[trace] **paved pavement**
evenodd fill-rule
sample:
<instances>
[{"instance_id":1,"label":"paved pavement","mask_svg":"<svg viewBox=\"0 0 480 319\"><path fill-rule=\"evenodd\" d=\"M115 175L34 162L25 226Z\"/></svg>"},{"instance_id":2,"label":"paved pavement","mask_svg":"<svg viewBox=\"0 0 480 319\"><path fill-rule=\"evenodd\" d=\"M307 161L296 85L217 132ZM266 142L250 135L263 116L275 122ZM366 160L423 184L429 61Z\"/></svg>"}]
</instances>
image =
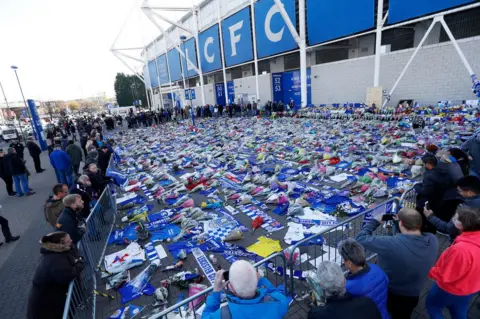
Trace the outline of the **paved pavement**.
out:
<instances>
[{"instance_id":1,"label":"paved pavement","mask_svg":"<svg viewBox=\"0 0 480 319\"><path fill-rule=\"evenodd\" d=\"M16 198L8 197L3 181L0 182L0 203L3 207L2 216L8 219L13 234L22 236L19 240L13 243L5 244L0 247L0 318L19 319L26 319L26 306L32 277L40 256L38 240L45 234L52 230L50 225L45 222L43 211L43 204L50 193L52 187L56 182L55 174L49 163L47 151L41 155L42 166L48 170L40 174L35 173L33 162L26 149L25 157L28 169L32 174L29 179L29 185L37 194L28 197ZM0 148L7 150L4 143ZM0 241L4 241L3 236L0 236Z\"/></svg>"}]
</instances>

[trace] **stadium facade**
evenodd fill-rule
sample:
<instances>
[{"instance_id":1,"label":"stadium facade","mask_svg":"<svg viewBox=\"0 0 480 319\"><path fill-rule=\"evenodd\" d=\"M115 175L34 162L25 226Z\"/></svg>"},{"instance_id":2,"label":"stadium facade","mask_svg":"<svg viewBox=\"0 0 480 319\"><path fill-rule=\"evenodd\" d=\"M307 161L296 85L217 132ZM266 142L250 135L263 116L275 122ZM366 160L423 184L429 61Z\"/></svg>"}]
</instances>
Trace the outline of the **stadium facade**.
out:
<instances>
[{"instance_id":1,"label":"stadium facade","mask_svg":"<svg viewBox=\"0 0 480 319\"><path fill-rule=\"evenodd\" d=\"M189 10L178 22L170 20L167 11L184 11L186 8L152 7L146 1L142 6L143 13L158 27L160 35L142 50L143 75L154 109L177 105L229 104L233 102L258 101L260 105L270 101L294 101L295 105L324 105L351 103L381 103L394 105L400 100L414 100L421 104L435 103L441 99L457 102L475 99L472 89L472 75L480 70L480 5L479 1L461 0L342 0L330 1L308 0L206 0ZM158 20L168 21L172 26L164 31Z\"/></svg>"}]
</instances>

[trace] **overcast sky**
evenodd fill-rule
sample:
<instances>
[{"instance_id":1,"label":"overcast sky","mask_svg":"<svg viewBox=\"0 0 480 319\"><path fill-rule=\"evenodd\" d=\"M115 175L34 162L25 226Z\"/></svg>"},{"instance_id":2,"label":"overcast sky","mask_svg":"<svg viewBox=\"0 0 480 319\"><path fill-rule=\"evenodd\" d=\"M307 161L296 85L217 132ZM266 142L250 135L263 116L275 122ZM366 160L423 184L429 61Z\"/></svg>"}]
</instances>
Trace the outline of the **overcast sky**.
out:
<instances>
[{"instance_id":1,"label":"overcast sky","mask_svg":"<svg viewBox=\"0 0 480 319\"><path fill-rule=\"evenodd\" d=\"M114 96L113 82L116 72L132 73L110 52L110 47L132 8L135 7L127 21L124 31L118 41L116 47L136 47L148 43L156 32L154 27L139 10L141 0L0 0L0 78L9 101L21 100L21 95L11 65L19 66L18 73L26 97L41 100L52 100L81 98L105 93L109 97ZM192 0L150 0L151 5L156 4L183 6L191 5ZM170 17L180 18L183 13L169 13ZM130 52L130 54L139 56L139 52Z\"/></svg>"}]
</instances>

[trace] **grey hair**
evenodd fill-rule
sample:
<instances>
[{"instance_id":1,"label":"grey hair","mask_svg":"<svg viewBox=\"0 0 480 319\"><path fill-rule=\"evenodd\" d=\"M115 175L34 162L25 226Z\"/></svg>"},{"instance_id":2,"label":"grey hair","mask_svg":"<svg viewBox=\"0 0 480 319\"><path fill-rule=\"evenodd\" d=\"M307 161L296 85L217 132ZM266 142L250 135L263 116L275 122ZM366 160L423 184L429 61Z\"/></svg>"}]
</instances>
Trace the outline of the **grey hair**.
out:
<instances>
[{"instance_id":1,"label":"grey hair","mask_svg":"<svg viewBox=\"0 0 480 319\"><path fill-rule=\"evenodd\" d=\"M82 175L78 178L78 182L82 183L82 184L87 181L89 181L89 177L86 175Z\"/></svg>"},{"instance_id":2,"label":"grey hair","mask_svg":"<svg viewBox=\"0 0 480 319\"><path fill-rule=\"evenodd\" d=\"M341 241L338 246L338 251L342 258L346 261L350 261L356 266L364 266L366 262L365 251L364 247L359 243L355 240L351 238L346 239Z\"/></svg>"},{"instance_id":3,"label":"grey hair","mask_svg":"<svg viewBox=\"0 0 480 319\"><path fill-rule=\"evenodd\" d=\"M13 153L15 149L13 147L9 147L7 150L8 155L9 154L12 154Z\"/></svg>"},{"instance_id":4,"label":"grey hair","mask_svg":"<svg viewBox=\"0 0 480 319\"><path fill-rule=\"evenodd\" d=\"M65 207L70 207L74 204L78 198L81 198L81 196L77 194L71 194L64 197L62 201Z\"/></svg>"},{"instance_id":5,"label":"grey hair","mask_svg":"<svg viewBox=\"0 0 480 319\"><path fill-rule=\"evenodd\" d=\"M321 285L325 292L326 297L339 296L343 296L346 292L345 283L346 283L344 275L341 267L337 264L331 261L323 261L318 265L317 270L317 277Z\"/></svg>"}]
</instances>

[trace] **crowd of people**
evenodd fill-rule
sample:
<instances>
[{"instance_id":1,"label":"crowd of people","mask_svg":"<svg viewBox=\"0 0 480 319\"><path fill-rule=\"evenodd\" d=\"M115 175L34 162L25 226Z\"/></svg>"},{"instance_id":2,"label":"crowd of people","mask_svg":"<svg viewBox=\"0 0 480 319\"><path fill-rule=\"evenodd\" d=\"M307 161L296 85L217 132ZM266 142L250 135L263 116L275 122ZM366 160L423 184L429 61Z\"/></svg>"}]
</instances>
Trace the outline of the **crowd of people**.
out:
<instances>
[{"instance_id":1,"label":"crowd of people","mask_svg":"<svg viewBox=\"0 0 480 319\"><path fill-rule=\"evenodd\" d=\"M49 143L48 150L50 161L57 178L57 184L53 186L52 194L44 204L45 221L52 227L52 231L41 238L40 243L41 258L38 264L33 278L28 301L28 319L62 318L69 283L80 275L84 267L84 261L77 248L77 244L86 232L86 220L98 199L111 180L105 174L113 149L113 141L103 141L101 120L82 118L75 121L67 120L62 125L54 126L47 132ZM0 149L0 175L4 181L9 196L30 196L36 193L29 188L28 181L29 173L25 165L23 144L18 141L13 141L6 154ZM31 136L27 141L26 146L33 160L36 173L43 173L40 157L42 151ZM0 222L3 234L7 243L18 240L19 236L11 235L8 220L0 216ZM91 137L79 146L75 143L77 134ZM15 184L15 192L12 185Z\"/></svg>"},{"instance_id":2,"label":"crowd of people","mask_svg":"<svg viewBox=\"0 0 480 319\"><path fill-rule=\"evenodd\" d=\"M480 290L480 151L480 133L476 133L456 151L445 152L432 148L422 159L426 170L421 183L416 184L417 200L415 209L401 208L393 218L395 236L378 236L373 233L385 223L383 214L374 216L354 238L347 238L339 243L338 251L344 261L342 265L325 260L317 266L315 278L321 291L322 300L316 300L308 315L308 319L325 318L410 318L419 301L421 293L429 278L434 281L426 300L426 308L431 319L443 318L442 309L447 308L453 318L466 318L470 301ZM101 120L81 118L74 123L71 119L48 132L50 162L56 174L57 182L44 206L45 219L53 231L40 239L42 258L37 266L29 296L28 319L61 318L69 283L80 275L85 265L76 245L87 231L85 221L103 191L112 180L105 175L115 142L103 138ZM281 287L276 287L258 273L250 263L241 260L233 263L228 271L219 270L216 275L213 292L208 296L202 318L254 318L262 314L261 318L283 318L288 311L289 301ZM28 171L25 166L23 145L15 140L9 147L6 155L0 149L0 176L4 180L9 196L29 196L35 194L28 186ZM127 117L128 127L149 126L180 117L190 117L190 110L179 111L129 113ZM38 174L43 172L40 157L41 150L31 137L26 144ZM224 109L217 106L192 109L197 117L223 116ZM439 246L436 232L450 237L451 244L438 258ZM0 216L0 223L7 243L19 239L10 233L7 220ZM118 116L106 118L104 122L110 130L123 119ZM260 110L255 103L238 112L254 115ZM280 112L279 105L268 104L262 109L266 112ZM366 262L366 250L378 254L373 263ZM237 105L225 109L229 117L237 113ZM222 293L226 293L228 304L221 304ZM80 147L74 143L79 133Z\"/></svg>"}]
</instances>

